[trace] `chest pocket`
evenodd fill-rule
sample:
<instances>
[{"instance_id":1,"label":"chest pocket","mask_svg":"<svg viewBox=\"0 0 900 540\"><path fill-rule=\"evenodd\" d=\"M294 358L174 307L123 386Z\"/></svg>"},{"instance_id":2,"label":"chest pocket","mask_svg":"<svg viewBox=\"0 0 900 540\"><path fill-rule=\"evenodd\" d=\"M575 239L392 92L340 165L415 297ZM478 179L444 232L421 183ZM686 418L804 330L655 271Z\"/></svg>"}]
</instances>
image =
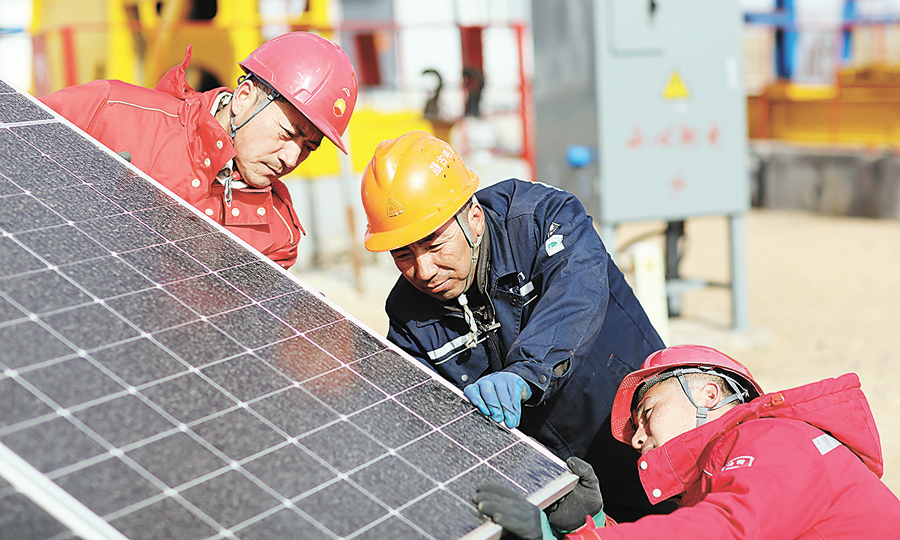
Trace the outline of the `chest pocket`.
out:
<instances>
[{"instance_id":1,"label":"chest pocket","mask_svg":"<svg viewBox=\"0 0 900 540\"><path fill-rule=\"evenodd\" d=\"M515 328L517 336L527 323L533 310L540 292L540 275L528 281L522 273L506 276L498 281L497 286L492 296L498 320L506 327Z\"/></svg>"}]
</instances>

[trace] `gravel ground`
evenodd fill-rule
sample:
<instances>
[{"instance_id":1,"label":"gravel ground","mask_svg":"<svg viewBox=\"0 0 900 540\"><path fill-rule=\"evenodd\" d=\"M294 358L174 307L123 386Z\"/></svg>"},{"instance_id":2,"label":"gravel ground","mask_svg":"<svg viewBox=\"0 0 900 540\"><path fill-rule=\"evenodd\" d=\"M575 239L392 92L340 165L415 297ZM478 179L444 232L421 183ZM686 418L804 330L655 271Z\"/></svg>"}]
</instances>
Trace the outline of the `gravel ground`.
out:
<instances>
[{"instance_id":1,"label":"gravel ground","mask_svg":"<svg viewBox=\"0 0 900 540\"><path fill-rule=\"evenodd\" d=\"M859 375L880 431L885 459L885 483L896 493L900 493L900 417L890 412L900 406L900 355L893 341L900 332L900 221L821 216L795 212L751 210L745 223L750 327L741 333L731 330L731 292L721 288L701 288L684 293L682 316L670 321L669 344L694 343L716 347L746 364L767 391L784 389L853 371ZM348 264L338 264L321 269L296 269L298 276L382 336L388 327L382 304L398 274L388 256L367 256L359 281L355 279ZM729 281L728 229L725 218L709 217L688 220L681 271L684 277L720 282ZM619 245L650 231L662 230L663 223L645 223L620 226L616 240ZM621 265L627 271L629 257L624 252Z\"/></svg>"}]
</instances>

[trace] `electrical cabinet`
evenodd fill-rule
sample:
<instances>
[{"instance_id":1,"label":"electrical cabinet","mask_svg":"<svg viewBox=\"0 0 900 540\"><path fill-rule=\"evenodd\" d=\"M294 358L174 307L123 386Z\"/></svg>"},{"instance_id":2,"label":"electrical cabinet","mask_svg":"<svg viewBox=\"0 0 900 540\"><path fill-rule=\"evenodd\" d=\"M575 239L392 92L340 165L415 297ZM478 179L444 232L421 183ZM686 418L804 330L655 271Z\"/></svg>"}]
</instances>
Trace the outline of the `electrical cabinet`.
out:
<instances>
[{"instance_id":1,"label":"electrical cabinet","mask_svg":"<svg viewBox=\"0 0 900 540\"><path fill-rule=\"evenodd\" d=\"M741 287L743 242L740 219L750 205L745 97L742 82L742 15L738 0L534 0L532 4L535 59L534 72L535 139L537 179L577 194L598 224L608 247L615 246L610 237L620 222L653 220L680 221L698 215L726 215L731 218L733 263L732 290Z\"/></svg>"}]
</instances>

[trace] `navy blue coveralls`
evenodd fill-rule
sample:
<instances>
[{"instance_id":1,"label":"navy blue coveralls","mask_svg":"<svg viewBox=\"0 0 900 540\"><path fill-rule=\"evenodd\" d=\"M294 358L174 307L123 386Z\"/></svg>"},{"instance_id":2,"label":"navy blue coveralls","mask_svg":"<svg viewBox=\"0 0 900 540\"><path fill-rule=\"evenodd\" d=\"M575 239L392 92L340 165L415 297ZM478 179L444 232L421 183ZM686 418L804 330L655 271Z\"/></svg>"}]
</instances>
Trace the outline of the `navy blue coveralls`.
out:
<instances>
[{"instance_id":1,"label":"navy blue coveralls","mask_svg":"<svg viewBox=\"0 0 900 540\"><path fill-rule=\"evenodd\" d=\"M592 464L598 475L608 514L618 521L629 521L664 509L651 509L637 476L637 452L611 438L609 416L616 391L624 376L639 367L648 354L665 347L624 277L607 252L581 202L571 194L544 184L511 179L477 191L476 196L485 212L489 247L489 271L482 287L496 316L478 322L480 344L474 349L464 348L469 328L454 301L444 305L414 288L401 276L387 299L386 309L390 322L388 339L462 389L484 375L501 370L519 374L531 387L532 395L525 404L519 429L539 441L562 459L577 455Z\"/></svg>"}]
</instances>

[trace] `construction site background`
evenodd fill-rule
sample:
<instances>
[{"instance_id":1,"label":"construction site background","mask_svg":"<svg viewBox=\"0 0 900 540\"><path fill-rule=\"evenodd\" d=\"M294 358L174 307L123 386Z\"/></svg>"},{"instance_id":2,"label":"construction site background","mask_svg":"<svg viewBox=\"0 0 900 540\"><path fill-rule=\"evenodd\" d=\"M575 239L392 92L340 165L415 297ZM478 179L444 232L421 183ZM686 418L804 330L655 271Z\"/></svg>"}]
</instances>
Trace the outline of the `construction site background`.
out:
<instances>
[{"instance_id":1,"label":"construction site background","mask_svg":"<svg viewBox=\"0 0 900 540\"><path fill-rule=\"evenodd\" d=\"M701 288L685 292L680 316L668 321L668 344L699 343L716 347L746 363L767 390L787 388L852 371L859 374L881 431L886 465L885 484L900 494L900 420L892 412L900 406L900 364L893 339L900 320L900 109L900 0L741 0L746 13L774 13L745 24L743 65L747 112L753 210L747 215L746 232L750 318L749 330L737 332L731 328L730 296L723 288ZM527 45L529 0L426 2L419 0L268 0L219 0L215 17L185 0L24 1L0 0L0 71L24 89L39 95L69 85L108 76L152 87L163 72L180 61L188 42L194 45L195 87L216 84L233 85L240 73L236 63L265 39L286 30L312 29L343 44L366 81L347 135L352 154L346 158L327 144L286 180L308 237L301 241L298 263L291 271L379 334L387 331L383 302L398 275L389 256L362 250L365 219L358 193L360 174L378 142L420 128L451 140L485 185L507 178L534 179L527 112L528 68L533 58ZM729 280L727 225L722 217L687 219L681 273L686 278ZM664 222L621 224L617 236L618 262L634 285L631 239L649 237L661 246ZM484 83L479 114L467 115L468 82L463 65L480 55ZM778 59L784 36L793 36L792 73L782 78ZM369 17L376 6L391 5L391 18ZM443 93L436 97L436 79L430 68L442 74ZM853 23L847 23L846 7L854 4ZM440 106L425 117L430 102Z\"/></svg>"}]
</instances>

